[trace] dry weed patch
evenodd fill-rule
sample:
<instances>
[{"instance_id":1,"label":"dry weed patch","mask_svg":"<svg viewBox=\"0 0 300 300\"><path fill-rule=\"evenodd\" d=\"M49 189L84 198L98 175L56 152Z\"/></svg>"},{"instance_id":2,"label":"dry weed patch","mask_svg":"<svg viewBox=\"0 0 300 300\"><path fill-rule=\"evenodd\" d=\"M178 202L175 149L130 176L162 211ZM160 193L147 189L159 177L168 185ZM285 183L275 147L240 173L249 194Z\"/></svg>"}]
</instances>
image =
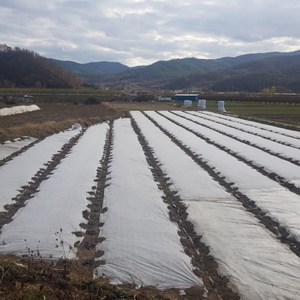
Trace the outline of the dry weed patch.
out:
<instances>
[{"instance_id":1,"label":"dry weed patch","mask_svg":"<svg viewBox=\"0 0 300 300\"><path fill-rule=\"evenodd\" d=\"M146 299L168 299L170 300L183 299L179 296L177 291L159 291L153 287L136 289L134 285L110 285L106 279L91 280L79 261L61 261L55 265L40 259L32 259L31 257L23 258L19 258L11 256L0 256L0 298L3 299L135 299L139 300ZM187 295L184 299L194 299Z\"/></svg>"},{"instance_id":2,"label":"dry weed patch","mask_svg":"<svg viewBox=\"0 0 300 300\"><path fill-rule=\"evenodd\" d=\"M40 105L41 110L22 114L2 117L0 119L0 143L9 140L26 135L38 138L43 138L51 134L53 134L71 127L75 123L79 123L83 126L87 126L122 116L123 113L100 104L96 105L84 105L62 104L53 104L49 105Z\"/></svg>"}]
</instances>

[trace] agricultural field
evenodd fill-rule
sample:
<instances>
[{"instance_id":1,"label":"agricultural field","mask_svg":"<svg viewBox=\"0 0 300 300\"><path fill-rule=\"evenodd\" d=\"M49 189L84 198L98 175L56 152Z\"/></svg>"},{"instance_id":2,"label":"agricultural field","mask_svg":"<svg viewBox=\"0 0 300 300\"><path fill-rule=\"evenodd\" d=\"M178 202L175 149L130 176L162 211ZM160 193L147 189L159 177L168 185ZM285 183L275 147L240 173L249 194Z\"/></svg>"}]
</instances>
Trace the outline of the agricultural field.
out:
<instances>
[{"instance_id":1,"label":"agricultural field","mask_svg":"<svg viewBox=\"0 0 300 300\"><path fill-rule=\"evenodd\" d=\"M68 261L80 264L80 271L95 281L106 281L118 286L130 285L139 288L149 288L169 293L156 295L154 299L300 299L300 132L212 112L184 111L179 109L132 111L114 113L114 104L108 104L100 108L110 112L111 118L96 124L88 123L51 134L46 137L24 138L0 146L0 254L4 256L12 255L35 261L49 262L59 267ZM9 277L2 268L2 283ZM120 295L108 299L123 299ZM133 296L126 299L139 299ZM149 299L144 295L140 299Z\"/></svg>"},{"instance_id":2,"label":"agricultural field","mask_svg":"<svg viewBox=\"0 0 300 300\"><path fill-rule=\"evenodd\" d=\"M225 101L226 110L232 114L244 118L251 120L263 122L283 126L284 123L287 128L289 123L291 126L298 126L300 129L300 104L295 104L263 103L263 99L259 102L249 103L241 101ZM216 101L207 101L207 108L212 111L216 111L217 104Z\"/></svg>"},{"instance_id":3,"label":"agricultural field","mask_svg":"<svg viewBox=\"0 0 300 300\"><path fill-rule=\"evenodd\" d=\"M28 136L36 138L44 138L52 134L57 133L70 127L75 123L79 123L83 126L87 126L108 120L124 116L124 112L120 112L100 104L96 105L83 105L49 103L45 104L38 104L40 110L36 111L8 116L0 116L0 143L15 139L24 136Z\"/></svg>"}]
</instances>

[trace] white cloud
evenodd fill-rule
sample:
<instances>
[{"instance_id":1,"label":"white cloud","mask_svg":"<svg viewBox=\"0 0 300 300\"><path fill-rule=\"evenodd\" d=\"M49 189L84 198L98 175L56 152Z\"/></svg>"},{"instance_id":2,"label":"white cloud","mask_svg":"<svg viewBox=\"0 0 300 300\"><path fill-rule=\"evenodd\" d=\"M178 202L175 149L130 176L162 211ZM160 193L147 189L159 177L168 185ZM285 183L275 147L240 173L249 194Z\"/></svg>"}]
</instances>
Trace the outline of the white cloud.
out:
<instances>
[{"instance_id":1,"label":"white cloud","mask_svg":"<svg viewBox=\"0 0 300 300\"><path fill-rule=\"evenodd\" d=\"M203 58L214 58L226 56L235 56L247 52L291 51L300 49L300 33L298 29L300 24L300 6L298 0L287 0L280 2L273 0L175 0L171 1L160 0L53 0L42 3L38 0L11 0L0 4L0 37L1 43L6 43L11 46L27 47L45 56L61 59L69 59L80 62L99 61L118 61L131 65L148 64L158 60L166 60L179 57L192 56Z\"/></svg>"},{"instance_id":2,"label":"white cloud","mask_svg":"<svg viewBox=\"0 0 300 300\"><path fill-rule=\"evenodd\" d=\"M113 18L122 19L128 16L130 17L130 15L134 16L135 15L144 15L153 12L153 9L150 7L144 7L146 8L134 9L124 9L110 8L106 10L105 11L105 16L109 18ZM141 2L136 2L139 3Z\"/></svg>"}]
</instances>

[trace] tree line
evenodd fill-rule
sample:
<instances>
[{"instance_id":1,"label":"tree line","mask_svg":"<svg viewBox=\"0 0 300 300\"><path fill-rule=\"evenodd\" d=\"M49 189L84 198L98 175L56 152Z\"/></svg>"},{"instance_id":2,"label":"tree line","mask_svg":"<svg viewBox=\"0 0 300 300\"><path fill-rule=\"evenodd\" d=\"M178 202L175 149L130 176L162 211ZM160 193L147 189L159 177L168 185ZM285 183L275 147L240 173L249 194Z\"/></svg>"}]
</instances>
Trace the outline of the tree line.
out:
<instances>
[{"instance_id":1,"label":"tree line","mask_svg":"<svg viewBox=\"0 0 300 300\"><path fill-rule=\"evenodd\" d=\"M75 88L81 86L81 80L73 74L63 69L52 62L48 59L32 51L26 49L22 49L18 47L13 48L8 46L5 44L0 44L0 87L10 88L11 87L27 87L60 88Z\"/></svg>"}]
</instances>

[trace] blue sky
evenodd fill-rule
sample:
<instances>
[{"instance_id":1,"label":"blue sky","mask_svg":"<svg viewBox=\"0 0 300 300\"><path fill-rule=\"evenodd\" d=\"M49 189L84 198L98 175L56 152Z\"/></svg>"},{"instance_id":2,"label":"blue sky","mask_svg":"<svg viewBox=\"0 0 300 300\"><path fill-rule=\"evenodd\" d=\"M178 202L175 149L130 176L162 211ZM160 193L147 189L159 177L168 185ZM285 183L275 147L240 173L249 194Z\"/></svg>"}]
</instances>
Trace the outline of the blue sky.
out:
<instances>
[{"instance_id":1,"label":"blue sky","mask_svg":"<svg viewBox=\"0 0 300 300\"><path fill-rule=\"evenodd\" d=\"M190 0L183 1L175 0L52 0L43 3L39 0L0 0L0 43L29 49L47 57L80 62L105 61L118 61L130 66L150 64L158 60L166 60L185 57L214 58L259 52L300 50L300 0L275 1L275 0Z\"/></svg>"}]
</instances>

